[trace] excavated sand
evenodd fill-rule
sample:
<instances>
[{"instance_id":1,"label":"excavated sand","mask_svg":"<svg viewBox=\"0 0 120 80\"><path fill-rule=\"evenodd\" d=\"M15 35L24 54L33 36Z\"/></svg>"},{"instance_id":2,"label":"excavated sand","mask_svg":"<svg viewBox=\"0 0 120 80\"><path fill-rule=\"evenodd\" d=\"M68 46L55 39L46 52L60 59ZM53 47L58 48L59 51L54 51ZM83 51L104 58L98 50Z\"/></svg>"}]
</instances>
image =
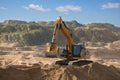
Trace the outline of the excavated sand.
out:
<instances>
[{"instance_id":1,"label":"excavated sand","mask_svg":"<svg viewBox=\"0 0 120 80\"><path fill-rule=\"evenodd\" d=\"M90 63L90 64L83 66L65 66L53 65L55 66L48 65L33 67L17 66L10 66L5 69L0 69L0 80L120 80L120 71L118 71L115 67L111 66L109 67L96 63Z\"/></svg>"}]
</instances>

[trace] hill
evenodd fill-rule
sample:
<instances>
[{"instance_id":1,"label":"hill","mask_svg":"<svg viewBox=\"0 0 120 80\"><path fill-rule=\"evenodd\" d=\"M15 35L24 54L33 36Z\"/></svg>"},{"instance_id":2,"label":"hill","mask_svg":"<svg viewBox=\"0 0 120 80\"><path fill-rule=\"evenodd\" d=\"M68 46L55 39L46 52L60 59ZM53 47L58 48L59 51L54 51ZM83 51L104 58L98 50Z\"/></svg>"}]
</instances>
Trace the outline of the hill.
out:
<instances>
[{"instance_id":1,"label":"hill","mask_svg":"<svg viewBox=\"0 0 120 80\"><path fill-rule=\"evenodd\" d=\"M0 41L1 43L6 42L11 43L15 42L19 43L23 45L39 45L44 44L51 41L52 35L54 28L54 21L46 21L34 22L30 22L14 20L8 20L1 23L0 24ZM78 23L78 22L74 20L72 21L67 21L65 22L66 24L70 29L73 35L73 39L76 43L88 41L99 42L111 42L115 41L120 40L120 28L113 25L109 23L93 23L85 25ZM62 44L66 43L65 37L61 34L60 33L60 37L58 43L59 44L64 43Z\"/></svg>"},{"instance_id":2,"label":"hill","mask_svg":"<svg viewBox=\"0 0 120 80\"><path fill-rule=\"evenodd\" d=\"M120 39L120 28L119 27L115 27L114 25L107 23L92 23L87 25L85 26L87 27L79 27L75 28L74 33L75 31L75 36L79 36L79 41L86 41L101 42L112 42Z\"/></svg>"}]
</instances>

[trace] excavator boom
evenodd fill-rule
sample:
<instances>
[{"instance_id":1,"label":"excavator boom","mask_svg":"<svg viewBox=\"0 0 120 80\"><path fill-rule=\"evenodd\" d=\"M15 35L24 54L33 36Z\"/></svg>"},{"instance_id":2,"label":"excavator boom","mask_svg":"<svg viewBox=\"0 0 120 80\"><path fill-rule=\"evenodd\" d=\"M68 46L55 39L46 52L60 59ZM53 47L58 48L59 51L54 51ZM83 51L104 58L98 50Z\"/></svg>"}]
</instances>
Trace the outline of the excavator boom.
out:
<instances>
[{"instance_id":1,"label":"excavator boom","mask_svg":"<svg viewBox=\"0 0 120 80\"><path fill-rule=\"evenodd\" d=\"M64 36L65 36L67 40L67 45L68 43L67 47L68 45L68 53L71 54L72 52L72 43L73 45L72 35L69 30L69 28L67 28L67 27L64 22L65 21L62 21L61 17L58 17L55 23L55 26L53 34L52 41L50 44L50 46L49 46L47 51L50 52L57 52L58 48L56 44L58 39L59 32L62 32Z\"/></svg>"}]
</instances>

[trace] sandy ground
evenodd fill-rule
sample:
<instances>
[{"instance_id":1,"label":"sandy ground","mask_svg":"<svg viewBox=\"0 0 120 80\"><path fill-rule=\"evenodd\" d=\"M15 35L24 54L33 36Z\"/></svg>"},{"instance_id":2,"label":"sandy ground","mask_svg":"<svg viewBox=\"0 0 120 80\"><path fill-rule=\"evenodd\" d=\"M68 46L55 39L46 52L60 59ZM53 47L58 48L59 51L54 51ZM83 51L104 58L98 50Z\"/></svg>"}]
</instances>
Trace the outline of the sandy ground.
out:
<instances>
[{"instance_id":1,"label":"sandy ground","mask_svg":"<svg viewBox=\"0 0 120 80\"><path fill-rule=\"evenodd\" d=\"M98 46L94 47L90 46L87 47L90 53L91 53L91 58L89 59L93 61L93 63L88 64L80 66L68 66L62 65L64 66L57 65L53 65L54 62L62 59L56 58L48 58L44 57L45 50L45 46L25 46L27 47L19 46L10 45L5 46L1 45L0 48L0 80L119 80L120 78L120 50L117 46L117 48L113 47L115 48L110 47L110 44L106 44L108 45ZM118 47L118 43L117 41L117 45ZM111 44L114 46L116 46L115 45ZM113 43L115 44L115 42Z\"/></svg>"}]
</instances>

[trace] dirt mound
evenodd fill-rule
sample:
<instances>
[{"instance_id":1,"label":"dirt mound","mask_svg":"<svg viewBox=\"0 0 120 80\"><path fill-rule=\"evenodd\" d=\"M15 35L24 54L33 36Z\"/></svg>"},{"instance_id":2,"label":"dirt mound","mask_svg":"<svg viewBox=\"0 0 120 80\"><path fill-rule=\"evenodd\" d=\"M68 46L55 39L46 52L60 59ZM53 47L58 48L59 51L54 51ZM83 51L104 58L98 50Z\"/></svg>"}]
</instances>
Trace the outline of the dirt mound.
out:
<instances>
[{"instance_id":1,"label":"dirt mound","mask_svg":"<svg viewBox=\"0 0 120 80\"><path fill-rule=\"evenodd\" d=\"M106 43L102 42L86 42L86 46L93 47L102 47L106 45Z\"/></svg>"},{"instance_id":2,"label":"dirt mound","mask_svg":"<svg viewBox=\"0 0 120 80\"><path fill-rule=\"evenodd\" d=\"M1 42L0 47L11 47L9 48L16 47L22 47L24 46L20 44L16 42L17 43L2 43Z\"/></svg>"},{"instance_id":3,"label":"dirt mound","mask_svg":"<svg viewBox=\"0 0 120 80\"><path fill-rule=\"evenodd\" d=\"M111 48L115 48L116 50L116 48L119 49L120 49L120 40L116 41L115 41L111 44Z\"/></svg>"},{"instance_id":4,"label":"dirt mound","mask_svg":"<svg viewBox=\"0 0 120 80\"><path fill-rule=\"evenodd\" d=\"M112 66L108 67L97 63L93 63L91 64L90 64L82 66L60 66L56 65L52 66L53 65L47 65L35 67L31 67L19 66L11 66L5 69L0 68L0 80L119 80L120 76L120 71L116 69L116 68Z\"/></svg>"}]
</instances>

